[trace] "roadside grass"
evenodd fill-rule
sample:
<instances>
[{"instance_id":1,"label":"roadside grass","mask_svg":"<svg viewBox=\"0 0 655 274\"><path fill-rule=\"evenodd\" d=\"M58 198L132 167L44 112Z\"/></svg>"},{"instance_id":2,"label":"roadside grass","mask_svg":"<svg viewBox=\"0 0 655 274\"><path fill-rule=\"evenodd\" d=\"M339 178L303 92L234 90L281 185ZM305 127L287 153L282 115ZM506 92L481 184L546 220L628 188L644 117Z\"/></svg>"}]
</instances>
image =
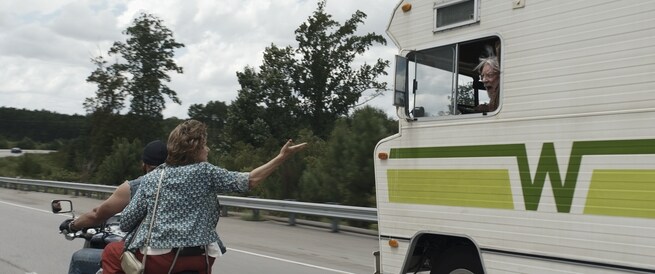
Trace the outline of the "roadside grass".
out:
<instances>
[{"instance_id":1,"label":"roadside grass","mask_svg":"<svg viewBox=\"0 0 655 274\"><path fill-rule=\"evenodd\" d=\"M43 179L59 181L69 181L74 182L78 181L81 177L79 174L65 169L65 163L63 155L57 152L42 154L37 154L25 153L19 156L7 157L0 158L0 176L7 177L37 179Z\"/></svg>"}]
</instances>

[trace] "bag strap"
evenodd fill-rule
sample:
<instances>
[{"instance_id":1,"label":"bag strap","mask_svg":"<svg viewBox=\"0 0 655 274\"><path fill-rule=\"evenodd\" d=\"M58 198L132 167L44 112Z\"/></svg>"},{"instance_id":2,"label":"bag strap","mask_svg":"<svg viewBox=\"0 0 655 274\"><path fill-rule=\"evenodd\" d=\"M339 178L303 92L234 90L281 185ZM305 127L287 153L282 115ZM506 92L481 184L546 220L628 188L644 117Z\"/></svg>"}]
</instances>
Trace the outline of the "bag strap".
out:
<instances>
[{"instance_id":1,"label":"bag strap","mask_svg":"<svg viewBox=\"0 0 655 274\"><path fill-rule=\"evenodd\" d=\"M130 237L128 241L125 244L123 250L123 252L128 251L128 249L129 245L133 242L136 237L136 232L139 230L143 223L143 221L142 220L137 228L132 230L126 234L125 238Z\"/></svg>"},{"instance_id":2,"label":"bag strap","mask_svg":"<svg viewBox=\"0 0 655 274\"><path fill-rule=\"evenodd\" d=\"M145 270L148 249L152 228L154 226L157 208L159 195L165 171L165 169L162 169L162 172L159 181L155 198L154 208L153 211L153 215L151 219L151 223L148 232L146 239L145 246L145 251L143 255L143 259L142 263Z\"/></svg>"}]
</instances>

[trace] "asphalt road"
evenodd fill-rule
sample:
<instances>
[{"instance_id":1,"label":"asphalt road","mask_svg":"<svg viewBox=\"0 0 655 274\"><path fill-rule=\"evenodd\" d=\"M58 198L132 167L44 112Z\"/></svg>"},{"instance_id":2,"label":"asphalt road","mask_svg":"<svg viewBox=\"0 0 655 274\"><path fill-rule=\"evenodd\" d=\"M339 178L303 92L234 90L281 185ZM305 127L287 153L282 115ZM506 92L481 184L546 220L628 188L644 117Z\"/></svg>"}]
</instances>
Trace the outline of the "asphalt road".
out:
<instances>
[{"instance_id":1,"label":"asphalt road","mask_svg":"<svg viewBox=\"0 0 655 274\"><path fill-rule=\"evenodd\" d=\"M0 157L12 157L19 156L23 155L27 153L46 153L55 152L52 150L22 150L22 152L20 153L11 153L11 150L9 149L0 149Z\"/></svg>"},{"instance_id":2,"label":"asphalt road","mask_svg":"<svg viewBox=\"0 0 655 274\"><path fill-rule=\"evenodd\" d=\"M377 237L346 232L332 233L326 228L319 228L307 226L289 226L282 222L266 221L255 222L242 220L239 216L221 217L217 228L228 248L228 252L217 260L213 268L213 273L229 274L280 273L300 274L329 273L373 273L373 251L377 250ZM67 241L57 230L58 224L69 216L51 214L48 202L53 199L72 199L77 212L84 213L100 202L98 200L71 196L19 191L0 188L0 215L2 219L0 238L0 273L7 274L20 273L41 274L66 273L71 254L82 246L82 240Z\"/></svg>"}]
</instances>

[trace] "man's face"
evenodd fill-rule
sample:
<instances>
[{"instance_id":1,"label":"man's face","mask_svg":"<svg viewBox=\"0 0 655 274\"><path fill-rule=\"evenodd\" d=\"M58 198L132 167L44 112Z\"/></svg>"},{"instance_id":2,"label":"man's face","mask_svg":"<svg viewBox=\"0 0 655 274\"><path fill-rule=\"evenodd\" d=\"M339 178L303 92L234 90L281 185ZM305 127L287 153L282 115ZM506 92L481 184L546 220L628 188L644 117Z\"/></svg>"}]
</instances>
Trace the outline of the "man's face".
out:
<instances>
[{"instance_id":1,"label":"man's face","mask_svg":"<svg viewBox=\"0 0 655 274\"><path fill-rule=\"evenodd\" d=\"M485 87L487 91L487 92L491 92L494 93L497 91L499 82L499 76L497 72L495 72L489 64L485 64L482 69L481 74L481 80Z\"/></svg>"}]
</instances>

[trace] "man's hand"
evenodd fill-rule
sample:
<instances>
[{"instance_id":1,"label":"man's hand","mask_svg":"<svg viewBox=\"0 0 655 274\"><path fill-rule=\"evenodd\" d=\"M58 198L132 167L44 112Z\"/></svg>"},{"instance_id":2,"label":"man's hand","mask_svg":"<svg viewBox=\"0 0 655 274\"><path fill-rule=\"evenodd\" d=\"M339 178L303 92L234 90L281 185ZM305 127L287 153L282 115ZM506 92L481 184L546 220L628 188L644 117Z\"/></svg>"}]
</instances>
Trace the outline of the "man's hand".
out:
<instances>
[{"instance_id":1,"label":"man's hand","mask_svg":"<svg viewBox=\"0 0 655 274\"><path fill-rule=\"evenodd\" d=\"M73 233L78 231L80 231L71 227L71 223L75 220L71 218L69 219L67 219L60 224L59 229L61 231L67 233Z\"/></svg>"}]
</instances>

